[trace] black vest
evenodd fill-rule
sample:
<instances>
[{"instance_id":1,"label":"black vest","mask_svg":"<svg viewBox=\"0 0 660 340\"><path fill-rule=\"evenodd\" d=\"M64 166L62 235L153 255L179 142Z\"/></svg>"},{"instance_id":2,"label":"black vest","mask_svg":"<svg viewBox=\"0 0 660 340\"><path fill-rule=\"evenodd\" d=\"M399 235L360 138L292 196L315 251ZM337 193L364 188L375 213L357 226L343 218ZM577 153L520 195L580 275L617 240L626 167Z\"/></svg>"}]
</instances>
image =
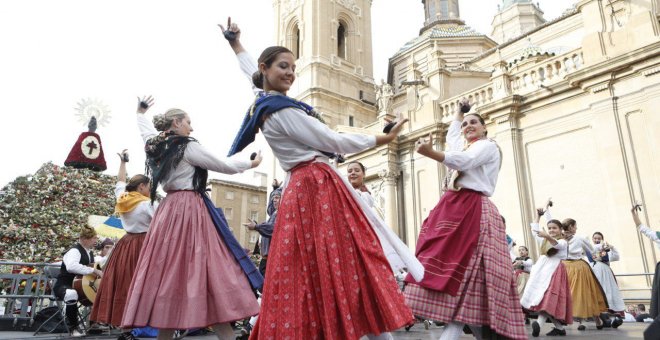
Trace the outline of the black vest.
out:
<instances>
[{"instance_id":1,"label":"black vest","mask_svg":"<svg viewBox=\"0 0 660 340\"><path fill-rule=\"evenodd\" d=\"M56 286L67 285L65 286L71 287L74 279L77 274L67 272L67 270L64 262L62 262L60 272L57 279ZM90 250L89 254L84 248L78 243L71 249L76 249L80 252L81 256L79 263L86 266L90 264L90 263L94 263L94 259L93 254Z\"/></svg>"}]
</instances>

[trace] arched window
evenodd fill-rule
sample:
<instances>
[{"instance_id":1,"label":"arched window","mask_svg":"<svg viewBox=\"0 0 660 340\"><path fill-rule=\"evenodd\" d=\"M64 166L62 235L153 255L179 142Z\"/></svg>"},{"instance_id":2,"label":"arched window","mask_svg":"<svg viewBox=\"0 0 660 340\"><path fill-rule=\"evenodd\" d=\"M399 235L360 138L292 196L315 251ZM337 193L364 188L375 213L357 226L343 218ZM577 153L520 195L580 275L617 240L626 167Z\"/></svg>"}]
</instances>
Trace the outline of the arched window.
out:
<instances>
[{"instance_id":1,"label":"arched window","mask_svg":"<svg viewBox=\"0 0 660 340\"><path fill-rule=\"evenodd\" d=\"M287 47L293 52L295 59L299 59L302 53L301 47L300 43L301 43L300 31L297 23L290 26L289 31L287 35Z\"/></svg>"},{"instance_id":2,"label":"arched window","mask_svg":"<svg viewBox=\"0 0 660 340\"><path fill-rule=\"evenodd\" d=\"M347 55L346 30L347 32L345 23L341 22L340 21L337 31L337 55L341 58L346 59Z\"/></svg>"}]
</instances>

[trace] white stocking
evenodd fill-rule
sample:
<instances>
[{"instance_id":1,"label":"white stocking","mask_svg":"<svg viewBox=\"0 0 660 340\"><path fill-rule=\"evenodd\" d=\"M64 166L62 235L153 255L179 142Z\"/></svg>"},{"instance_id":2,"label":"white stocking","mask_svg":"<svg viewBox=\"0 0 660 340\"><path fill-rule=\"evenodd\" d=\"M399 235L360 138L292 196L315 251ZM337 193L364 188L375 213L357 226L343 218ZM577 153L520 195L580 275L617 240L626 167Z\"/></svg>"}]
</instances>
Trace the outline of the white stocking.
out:
<instances>
[{"instance_id":1,"label":"white stocking","mask_svg":"<svg viewBox=\"0 0 660 340\"><path fill-rule=\"evenodd\" d=\"M463 333L464 324L462 323L456 322L452 322L445 326L440 338L440 340L454 340L459 338Z\"/></svg>"}]
</instances>

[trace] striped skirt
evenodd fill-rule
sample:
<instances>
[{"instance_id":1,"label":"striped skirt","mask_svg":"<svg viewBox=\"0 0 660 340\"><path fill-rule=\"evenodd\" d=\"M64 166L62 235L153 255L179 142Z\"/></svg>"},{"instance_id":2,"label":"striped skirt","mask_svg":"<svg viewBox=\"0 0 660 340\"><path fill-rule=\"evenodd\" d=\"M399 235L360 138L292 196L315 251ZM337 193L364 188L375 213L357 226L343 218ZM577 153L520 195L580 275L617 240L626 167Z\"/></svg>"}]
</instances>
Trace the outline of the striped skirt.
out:
<instances>
[{"instance_id":1,"label":"striped skirt","mask_svg":"<svg viewBox=\"0 0 660 340\"><path fill-rule=\"evenodd\" d=\"M524 319L517 292L516 280L512 274L511 261L506 242L504 226L496 206L487 197L481 196L481 213L478 242L467 267L456 296L422 287L414 283L408 283L405 288L406 301L415 315L425 318L447 323L452 322L459 322L473 325L488 326L499 335L514 339L527 339L528 336L524 328ZM428 232L432 232L434 228L427 228ZM447 192L441 200L445 199Z\"/></svg>"}]
</instances>

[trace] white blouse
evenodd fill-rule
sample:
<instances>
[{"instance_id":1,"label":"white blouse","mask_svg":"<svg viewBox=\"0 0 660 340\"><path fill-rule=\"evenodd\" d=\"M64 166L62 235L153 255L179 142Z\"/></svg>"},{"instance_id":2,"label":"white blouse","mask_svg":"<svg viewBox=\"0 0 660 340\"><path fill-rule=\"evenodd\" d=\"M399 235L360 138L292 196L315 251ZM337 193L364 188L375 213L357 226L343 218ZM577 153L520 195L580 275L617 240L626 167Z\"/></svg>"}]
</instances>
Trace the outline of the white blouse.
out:
<instances>
[{"instance_id":1,"label":"white blouse","mask_svg":"<svg viewBox=\"0 0 660 340\"><path fill-rule=\"evenodd\" d=\"M309 116L301 110L294 108L285 108L269 116L264 123L261 130L283 169L287 172L299 163L312 160L316 157L326 157L321 151L336 153L355 153L376 146L376 136L358 134L338 133L316 119ZM257 64L247 51L236 54L241 69L252 85L252 89L255 94L263 91L252 84L252 75L257 69Z\"/></svg>"},{"instance_id":2,"label":"white blouse","mask_svg":"<svg viewBox=\"0 0 660 340\"><path fill-rule=\"evenodd\" d=\"M193 184L194 171L196 166L212 171L228 174L233 174L245 171L251 168L251 160L225 159L219 159L212 154L198 142L189 142L187 146L182 159L178 166L169 173L167 177L161 183L164 191L179 190L190 190L194 189ZM145 142L159 133L144 114L137 113L137 119L138 125L142 137Z\"/></svg>"},{"instance_id":3,"label":"white blouse","mask_svg":"<svg viewBox=\"0 0 660 340\"><path fill-rule=\"evenodd\" d=\"M607 251L609 262L613 262L621 260L618 252L615 248L610 245L610 250L608 253ZM601 242L600 244L598 244L594 245L594 253L598 254L602 251L603 245Z\"/></svg>"},{"instance_id":4,"label":"white blouse","mask_svg":"<svg viewBox=\"0 0 660 340\"><path fill-rule=\"evenodd\" d=\"M660 238L659 238L657 233L646 226L644 224L640 224L638 227L640 232L650 239L651 240L656 243L656 245L660 250Z\"/></svg>"},{"instance_id":5,"label":"white blouse","mask_svg":"<svg viewBox=\"0 0 660 340\"><path fill-rule=\"evenodd\" d=\"M285 108L269 116L264 123L262 129L263 135L279 161L282 168L287 172L299 163L312 160L317 157L327 157L320 151L340 153L353 153L362 151L376 146L376 136L359 134L337 133L315 118L309 116L300 109L292 108Z\"/></svg>"},{"instance_id":6,"label":"white blouse","mask_svg":"<svg viewBox=\"0 0 660 340\"><path fill-rule=\"evenodd\" d=\"M594 249L588 239L582 236L574 235L568 242L569 246L569 250L568 259L573 260L582 259L585 255L586 251L588 251L592 254L594 253Z\"/></svg>"},{"instance_id":7,"label":"white blouse","mask_svg":"<svg viewBox=\"0 0 660 340\"><path fill-rule=\"evenodd\" d=\"M365 203L366 204L371 208L374 208L375 206L375 201L372 195L368 192L364 192L358 189L354 189L355 191Z\"/></svg>"},{"instance_id":8,"label":"white blouse","mask_svg":"<svg viewBox=\"0 0 660 340\"><path fill-rule=\"evenodd\" d=\"M566 240L562 239L557 239L557 244L552 247L558 250L557 254L554 255L553 258L564 259L568 258L567 248L569 248L569 244ZM534 222L530 224L532 230L532 234L536 240L537 244L541 245L545 239L537 235L537 233L540 229L539 224Z\"/></svg>"},{"instance_id":9,"label":"white blouse","mask_svg":"<svg viewBox=\"0 0 660 340\"><path fill-rule=\"evenodd\" d=\"M134 210L120 214L120 217L124 230L129 233L142 233L147 232L155 211L159 203L155 201L152 206L151 201L143 201L138 204ZM125 192L126 182L118 181L115 188L115 195L117 199Z\"/></svg>"},{"instance_id":10,"label":"white blouse","mask_svg":"<svg viewBox=\"0 0 660 340\"><path fill-rule=\"evenodd\" d=\"M498 148L494 141L487 139L483 139L476 141L468 148L463 151L464 143L461 134L461 126L462 122L455 120L450 123L446 139L448 146L445 156L444 164L449 168L460 171L461 175L457 181L457 186L480 192L489 197L493 195L497 181L501 160Z\"/></svg>"}]
</instances>

